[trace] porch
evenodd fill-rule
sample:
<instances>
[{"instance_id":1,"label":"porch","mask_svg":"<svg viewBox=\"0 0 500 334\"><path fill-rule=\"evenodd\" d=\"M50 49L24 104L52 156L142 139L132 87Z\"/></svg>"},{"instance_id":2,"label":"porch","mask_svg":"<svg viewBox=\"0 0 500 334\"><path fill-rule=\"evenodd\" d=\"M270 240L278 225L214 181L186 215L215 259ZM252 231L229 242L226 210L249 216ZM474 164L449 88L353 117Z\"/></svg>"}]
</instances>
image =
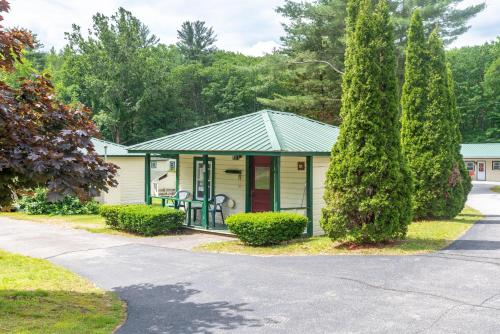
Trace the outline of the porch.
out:
<instances>
[{"instance_id":1,"label":"porch","mask_svg":"<svg viewBox=\"0 0 500 334\"><path fill-rule=\"evenodd\" d=\"M206 230L227 233L227 226L224 219L231 215L240 212L261 212L266 211L285 212L293 212L305 215L310 219L305 234L313 235L313 156L305 156L235 155L217 154L179 154L174 157L176 161L176 196L153 196L150 189L145 189L145 203L173 207L186 211L186 219L185 226L189 228ZM147 180L149 176L147 168L150 154L146 154L146 185L150 184Z\"/></svg>"}]
</instances>

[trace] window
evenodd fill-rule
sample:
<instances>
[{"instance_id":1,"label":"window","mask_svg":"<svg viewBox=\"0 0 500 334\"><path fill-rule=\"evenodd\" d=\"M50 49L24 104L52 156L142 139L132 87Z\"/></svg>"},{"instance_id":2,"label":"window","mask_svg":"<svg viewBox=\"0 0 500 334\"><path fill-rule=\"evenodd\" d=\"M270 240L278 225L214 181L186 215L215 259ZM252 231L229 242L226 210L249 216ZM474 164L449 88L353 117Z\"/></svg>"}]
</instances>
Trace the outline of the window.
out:
<instances>
[{"instance_id":1,"label":"window","mask_svg":"<svg viewBox=\"0 0 500 334\"><path fill-rule=\"evenodd\" d=\"M475 167L475 165L474 161L465 161L466 167L468 171L474 171Z\"/></svg>"},{"instance_id":2,"label":"window","mask_svg":"<svg viewBox=\"0 0 500 334\"><path fill-rule=\"evenodd\" d=\"M255 169L255 189L260 190L268 190L270 189L270 185L271 175L270 167L266 166L256 166Z\"/></svg>"},{"instance_id":3,"label":"window","mask_svg":"<svg viewBox=\"0 0 500 334\"><path fill-rule=\"evenodd\" d=\"M152 169L156 169L157 167L157 161L151 161L151 167Z\"/></svg>"},{"instance_id":4,"label":"window","mask_svg":"<svg viewBox=\"0 0 500 334\"><path fill-rule=\"evenodd\" d=\"M194 168L195 172L194 179L195 177L194 187L194 191L193 191L195 199L202 200L204 195L204 168L203 159L198 157L194 159ZM208 178L209 200L213 197L214 193L214 189L213 184L214 186L215 170L214 172L215 164L215 158L209 158L208 163Z\"/></svg>"},{"instance_id":5,"label":"window","mask_svg":"<svg viewBox=\"0 0 500 334\"><path fill-rule=\"evenodd\" d=\"M492 170L500 170L500 161L493 161L492 164Z\"/></svg>"},{"instance_id":6,"label":"window","mask_svg":"<svg viewBox=\"0 0 500 334\"><path fill-rule=\"evenodd\" d=\"M176 161L174 160L170 160L169 163L169 170L176 170Z\"/></svg>"}]
</instances>

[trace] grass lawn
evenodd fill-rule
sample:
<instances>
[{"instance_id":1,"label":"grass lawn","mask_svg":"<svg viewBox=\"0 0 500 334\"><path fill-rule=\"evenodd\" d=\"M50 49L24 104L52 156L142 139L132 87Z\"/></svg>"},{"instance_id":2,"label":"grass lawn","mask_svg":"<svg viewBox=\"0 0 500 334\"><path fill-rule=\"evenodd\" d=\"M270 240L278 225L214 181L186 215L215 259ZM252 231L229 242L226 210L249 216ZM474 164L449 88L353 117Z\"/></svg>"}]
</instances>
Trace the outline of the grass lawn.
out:
<instances>
[{"instance_id":1,"label":"grass lawn","mask_svg":"<svg viewBox=\"0 0 500 334\"><path fill-rule=\"evenodd\" d=\"M99 289L86 280L60 267L56 266L45 260L36 259L0 251L0 333L57 333L61 334L72 333L111 333L125 319L125 305L113 294Z\"/></svg>"},{"instance_id":2,"label":"grass lawn","mask_svg":"<svg viewBox=\"0 0 500 334\"><path fill-rule=\"evenodd\" d=\"M133 236L135 235L111 229L104 222L104 218L99 215L30 215L23 212L0 212L0 217L2 216L20 220L24 220L43 223L56 224L89 231L95 233L102 233L120 235Z\"/></svg>"},{"instance_id":3,"label":"grass lawn","mask_svg":"<svg viewBox=\"0 0 500 334\"><path fill-rule=\"evenodd\" d=\"M496 185L498 186L494 186L489 189L494 192L500 193L500 185Z\"/></svg>"},{"instance_id":4,"label":"grass lawn","mask_svg":"<svg viewBox=\"0 0 500 334\"><path fill-rule=\"evenodd\" d=\"M258 247L246 246L239 241L215 242L202 245L197 247L196 250L202 251L226 253L234 253L254 255L319 255L324 254L339 255L343 254L360 255L402 255L428 253L441 249L449 244L461 235L472 226L475 222L481 218L481 214L476 210L469 208L465 208L459 216L452 220L426 221L413 222L409 227L407 239L402 241L387 244L364 246L353 248L337 243L333 243L328 237L322 236L301 239L274 246Z\"/></svg>"}]
</instances>

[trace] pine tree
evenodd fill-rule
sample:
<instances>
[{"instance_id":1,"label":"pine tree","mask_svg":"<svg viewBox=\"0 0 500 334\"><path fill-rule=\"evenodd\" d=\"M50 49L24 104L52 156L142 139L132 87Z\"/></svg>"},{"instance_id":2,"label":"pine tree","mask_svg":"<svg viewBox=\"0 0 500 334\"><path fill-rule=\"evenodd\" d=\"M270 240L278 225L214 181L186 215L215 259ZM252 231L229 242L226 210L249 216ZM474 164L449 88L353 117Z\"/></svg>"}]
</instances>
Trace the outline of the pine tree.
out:
<instances>
[{"instance_id":1,"label":"pine tree","mask_svg":"<svg viewBox=\"0 0 500 334\"><path fill-rule=\"evenodd\" d=\"M332 240L350 241L358 243L367 242L380 242L404 237L411 218L411 177L402 154L400 144L400 131L395 68L395 51L393 37L393 28L389 19L388 8L385 0L380 0L374 11L370 0L355 1L351 0L348 5L346 62L342 88L343 92L341 115L343 119L338 140L333 148L325 188L325 199L326 205L322 212L321 225Z\"/></svg>"}]
</instances>

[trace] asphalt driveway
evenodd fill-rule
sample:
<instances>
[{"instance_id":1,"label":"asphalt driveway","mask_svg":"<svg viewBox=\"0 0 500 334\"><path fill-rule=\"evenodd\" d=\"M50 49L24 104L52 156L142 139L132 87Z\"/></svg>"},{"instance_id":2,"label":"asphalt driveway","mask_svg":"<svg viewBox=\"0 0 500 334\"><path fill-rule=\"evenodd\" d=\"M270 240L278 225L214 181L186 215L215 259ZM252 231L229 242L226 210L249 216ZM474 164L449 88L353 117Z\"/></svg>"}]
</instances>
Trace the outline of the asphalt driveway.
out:
<instances>
[{"instance_id":1,"label":"asphalt driveway","mask_svg":"<svg viewBox=\"0 0 500 334\"><path fill-rule=\"evenodd\" d=\"M441 252L422 256L321 256L299 257L259 257L195 253L159 244L140 243L111 236L99 235L69 229L62 232L58 227L39 224L13 222L0 217L0 247L9 251L47 258L88 278L100 286L117 292L128 304L128 319L117 333L423 333L500 333L500 194L490 193L488 184L476 184L469 198L469 204L485 213L485 219L477 224L462 238Z\"/></svg>"}]
</instances>

